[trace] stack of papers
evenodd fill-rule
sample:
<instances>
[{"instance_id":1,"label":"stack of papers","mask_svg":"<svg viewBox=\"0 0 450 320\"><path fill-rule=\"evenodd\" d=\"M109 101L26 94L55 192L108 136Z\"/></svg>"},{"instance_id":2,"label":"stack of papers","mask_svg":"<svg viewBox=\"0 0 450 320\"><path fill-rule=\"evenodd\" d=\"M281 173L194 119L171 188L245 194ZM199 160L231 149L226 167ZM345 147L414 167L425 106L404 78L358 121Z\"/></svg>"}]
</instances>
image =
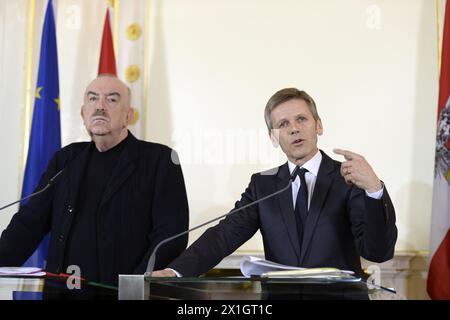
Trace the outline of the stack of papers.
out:
<instances>
[{"instance_id":1,"label":"stack of papers","mask_svg":"<svg viewBox=\"0 0 450 320\"><path fill-rule=\"evenodd\" d=\"M342 270L335 268L304 268L279 264L274 262L251 256L246 256L241 261L240 268L242 273L245 277L249 277L253 275L269 278L295 278L316 279L357 280L360 278L354 277L354 271Z\"/></svg>"},{"instance_id":2,"label":"stack of papers","mask_svg":"<svg viewBox=\"0 0 450 320\"><path fill-rule=\"evenodd\" d=\"M349 279L354 278L354 272L352 271L336 269L337 268L307 268L303 270L291 270L275 271L271 271L261 274L261 277L280 278L288 278L292 277L297 278L323 279L344 279L348 278Z\"/></svg>"},{"instance_id":3,"label":"stack of papers","mask_svg":"<svg viewBox=\"0 0 450 320\"><path fill-rule=\"evenodd\" d=\"M34 277L43 276L47 273L40 268L34 267L0 267L0 276L13 276L30 277Z\"/></svg>"}]
</instances>

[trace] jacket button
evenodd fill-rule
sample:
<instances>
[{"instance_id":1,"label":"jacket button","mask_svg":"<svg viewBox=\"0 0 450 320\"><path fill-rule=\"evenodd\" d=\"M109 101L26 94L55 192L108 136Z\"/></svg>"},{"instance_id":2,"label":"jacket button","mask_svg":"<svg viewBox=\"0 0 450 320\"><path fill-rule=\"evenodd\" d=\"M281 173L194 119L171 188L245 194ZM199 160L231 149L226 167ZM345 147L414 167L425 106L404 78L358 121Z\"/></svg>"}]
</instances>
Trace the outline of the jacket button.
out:
<instances>
[{"instance_id":1,"label":"jacket button","mask_svg":"<svg viewBox=\"0 0 450 320\"><path fill-rule=\"evenodd\" d=\"M60 234L58 237L59 242L63 242L65 238L63 234Z\"/></svg>"},{"instance_id":2,"label":"jacket button","mask_svg":"<svg viewBox=\"0 0 450 320\"><path fill-rule=\"evenodd\" d=\"M69 205L67 209L68 213L72 213L73 211L73 207L72 207Z\"/></svg>"}]
</instances>

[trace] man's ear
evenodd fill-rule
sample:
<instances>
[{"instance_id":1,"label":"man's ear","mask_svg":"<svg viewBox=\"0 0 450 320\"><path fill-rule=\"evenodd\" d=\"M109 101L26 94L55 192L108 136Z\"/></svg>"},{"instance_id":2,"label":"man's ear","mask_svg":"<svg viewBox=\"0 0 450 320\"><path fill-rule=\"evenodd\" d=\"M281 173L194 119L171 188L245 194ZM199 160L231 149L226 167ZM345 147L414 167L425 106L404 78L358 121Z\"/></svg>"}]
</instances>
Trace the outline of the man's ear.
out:
<instances>
[{"instance_id":1,"label":"man's ear","mask_svg":"<svg viewBox=\"0 0 450 320\"><path fill-rule=\"evenodd\" d=\"M271 129L269 132L269 136L273 146L276 148L279 146L279 130L277 129Z\"/></svg>"},{"instance_id":2,"label":"man's ear","mask_svg":"<svg viewBox=\"0 0 450 320\"><path fill-rule=\"evenodd\" d=\"M127 114L127 124L129 124L133 122L134 118L134 108L130 107L129 107Z\"/></svg>"},{"instance_id":3,"label":"man's ear","mask_svg":"<svg viewBox=\"0 0 450 320\"><path fill-rule=\"evenodd\" d=\"M316 122L316 131L317 135L321 136L323 133L323 126L320 118L318 118L318 120Z\"/></svg>"}]
</instances>

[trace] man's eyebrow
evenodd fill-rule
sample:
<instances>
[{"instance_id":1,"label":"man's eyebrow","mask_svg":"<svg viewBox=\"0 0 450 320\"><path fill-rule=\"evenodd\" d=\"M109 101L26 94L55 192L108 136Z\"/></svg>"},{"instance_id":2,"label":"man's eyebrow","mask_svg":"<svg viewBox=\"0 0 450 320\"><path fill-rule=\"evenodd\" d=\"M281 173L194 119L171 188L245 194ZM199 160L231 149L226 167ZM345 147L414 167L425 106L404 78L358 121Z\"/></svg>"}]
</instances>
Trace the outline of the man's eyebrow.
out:
<instances>
[{"instance_id":1,"label":"man's eyebrow","mask_svg":"<svg viewBox=\"0 0 450 320\"><path fill-rule=\"evenodd\" d=\"M276 126L280 124L284 121L288 121L287 120L286 118L282 118L278 120L275 124Z\"/></svg>"},{"instance_id":2,"label":"man's eyebrow","mask_svg":"<svg viewBox=\"0 0 450 320\"><path fill-rule=\"evenodd\" d=\"M92 91L88 91L86 94L86 96L93 96L97 97L101 95L100 94ZM117 96L119 98L121 97L120 93L116 92L113 92L106 94L106 97Z\"/></svg>"}]
</instances>

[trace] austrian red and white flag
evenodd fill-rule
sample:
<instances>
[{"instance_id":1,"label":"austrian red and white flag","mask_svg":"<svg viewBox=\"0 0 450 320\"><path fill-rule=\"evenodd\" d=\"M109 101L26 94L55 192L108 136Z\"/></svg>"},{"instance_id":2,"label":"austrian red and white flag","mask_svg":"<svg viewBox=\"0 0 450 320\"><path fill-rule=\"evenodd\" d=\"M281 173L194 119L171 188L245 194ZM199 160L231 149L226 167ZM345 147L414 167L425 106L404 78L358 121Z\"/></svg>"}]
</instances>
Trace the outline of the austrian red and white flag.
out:
<instances>
[{"instance_id":1,"label":"austrian red and white flag","mask_svg":"<svg viewBox=\"0 0 450 320\"><path fill-rule=\"evenodd\" d=\"M109 8L107 8L106 13L103 32L102 39L100 54L98 74L108 74L117 75L114 49L112 33L111 28Z\"/></svg>"},{"instance_id":2,"label":"austrian red and white flag","mask_svg":"<svg viewBox=\"0 0 450 320\"><path fill-rule=\"evenodd\" d=\"M449 143L450 129L450 1L447 1L445 11L444 27L442 45L442 52L439 89L438 116L436 147L435 170L433 194L430 249L430 256L431 258L427 283L427 290L431 299L450 299L450 183L450 147Z\"/></svg>"},{"instance_id":3,"label":"austrian red and white flag","mask_svg":"<svg viewBox=\"0 0 450 320\"><path fill-rule=\"evenodd\" d=\"M126 83L133 93L131 96L131 106L134 111L133 119L129 122L129 130L137 137L141 139L145 139L146 133L146 126L148 97L147 93L149 72L145 72L150 68L146 66L150 59L149 55L150 47L148 31L150 28L150 14L151 2L146 0L128 0L120 2L120 11L117 6L119 1L108 1L108 6L105 19L101 47L98 74L113 74ZM118 47L117 52L113 49ZM115 33L112 32L113 28Z\"/></svg>"}]
</instances>

